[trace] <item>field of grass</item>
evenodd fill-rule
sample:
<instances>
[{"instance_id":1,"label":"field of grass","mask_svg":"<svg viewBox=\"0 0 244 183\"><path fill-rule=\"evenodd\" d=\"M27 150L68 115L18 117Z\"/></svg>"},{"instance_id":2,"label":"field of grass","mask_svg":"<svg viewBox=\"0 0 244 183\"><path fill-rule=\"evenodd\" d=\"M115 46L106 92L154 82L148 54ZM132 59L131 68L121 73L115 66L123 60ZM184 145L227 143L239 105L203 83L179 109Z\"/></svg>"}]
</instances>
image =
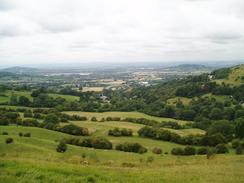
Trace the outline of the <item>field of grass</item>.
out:
<instances>
[{"instance_id":1,"label":"field of grass","mask_svg":"<svg viewBox=\"0 0 244 183\"><path fill-rule=\"evenodd\" d=\"M94 91L95 92L102 92L104 88L105 87L83 87L82 92Z\"/></svg>"},{"instance_id":2,"label":"field of grass","mask_svg":"<svg viewBox=\"0 0 244 183\"><path fill-rule=\"evenodd\" d=\"M95 112L84 112L68 111L70 112L65 112L66 114L75 115L85 116L89 119L93 118L91 117L95 117L99 120L103 118L110 117L120 117L121 119L128 118L145 118L150 120L154 120L160 122L167 122L172 121L177 122L181 124L185 124L190 122L189 121L179 120L170 118L158 117L148 115L143 113L137 112L101 112L103 113Z\"/></svg>"},{"instance_id":3,"label":"field of grass","mask_svg":"<svg viewBox=\"0 0 244 183\"><path fill-rule=\"evenodd\" d=\"M9 102L11 96L14 95L18 97L23 96L27 97L28 98L32 101L33 99L31 96L31 92L25 91L14 91L8 90L3 93L1 93L0 99L0 103ZM65 95L55 94L49 93L51 94L47 94L51 97L56 98L60 97L63 98L68 101L79 101L79 97L70 95Z\"/></svg>"},{"instance_id":4,"label":"field of grass","mask_svg":"<svg viewBox=\"0 0 244 183\"><path fill-rule=\"evenodd\" d=\"M64 153L57 153L55 149L57 145L57 140L70 136L59 132L32 127L0 126L0 134L4 131L9 132L8 136L0 135L0 181L6 183L22 183L26 182L30 183L41 182L95 182L103 182L162 183L176 183L180 182L185 183L205 183L209 182L220 183L242 183L244 180L244 155L238 156L232 153L225 155L215 155L212 159L207 159L206 156L184 156L179 157L170 155L153 155L150 151L144 154L129 153L112 150L95 150L91 148L87 148L68 145L68 150ZM137 141L148 147L160 146L165 151L169 150L173 147L179 146L172 143L134 137L114 137L110 139L115 143L118 141ZM32 136L31 138L17 136L19 132L31 132ZM5 144L5 139L9 136L15 138L13 144ZM153 160L149 163L148 157Z\"/></svg>"},{"instance_id":5,"label":"field of grass","mask_svg":"<svg viewBox=\"0 0 244 183\"><path fill-rule=\"evenodd\" d=\"M203 97L215 98L215 99L220 102L225 102L223 101L227 100L231 98L229 96L221 95L216 95L209 93L202 96Z\"/></svg>"}]
</instances>

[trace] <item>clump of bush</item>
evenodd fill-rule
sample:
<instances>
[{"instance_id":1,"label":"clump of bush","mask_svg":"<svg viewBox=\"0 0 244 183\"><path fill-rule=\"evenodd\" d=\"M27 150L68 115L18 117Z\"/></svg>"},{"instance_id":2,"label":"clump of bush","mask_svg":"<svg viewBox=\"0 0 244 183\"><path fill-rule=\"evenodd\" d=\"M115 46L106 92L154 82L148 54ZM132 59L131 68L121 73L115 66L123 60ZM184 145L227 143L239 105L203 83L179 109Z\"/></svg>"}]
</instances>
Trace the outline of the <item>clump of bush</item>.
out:
<instances>
[{"instance_id":1,"label":"clump of bush","mask_svg":"<svg viewBox=\"0 0 244 183\"><path fill-rule=\"evenodd\" d=\"M25 137L31 137L31 133L30 132L28 132L22 135Z\"/></svg>"},{"instance_id":2,"label":"clump of bush","mask_svg":"<svg viewBox=\"0 0 244 183\"><path fill-rule=\"evenodd\" d=\"M186 156L191 155L195 155L196 153L196 149L195 148L190 146L186 146L184 149L184 155L188 155Z\"/></svg>"},{"instance_id":3,"label":"clump of bush","mask_svg":"<svg viewBox=\"0 0 244 183\"><path fill-rule=\"evenodd\" d=\"M97 118L96 117L92 117L91 120L91 121L96 122L97 120Z\"/></svg>"},{"instance_id":4,"label":"clump of bush","mask_svg":"<svg viewBox=\"0 0 244 183\"><path fill-rule=\"evenodd\" d=\"M64 141L60 141L60 142L57 147L56 150L58 152L63 153L67 150L67 146Z\"/></svg>"},{"instance_id":5,"label":"clump of bush","mask_svg":"<svg viewBox=\"0 0 244 183\"><path fill-rule=\"evenodd\" d=\"M218 154L222 154L230 152L229 151L225 144L219 144L214 148L216 149L216 153Z\"/></svg>"},{"instance_id":6,"label":"clump of bush","mask_svg":"<svg viewBox=\"0 0 244 183\"><path fill-rule=\"evenodd\" d=\"M184 126L183 126L176 122L170 122L172 121L168 122L162 122L157 126L166 128L179 129L184 129Z\"/></svg>"},{"instance_id":7,"label":"clump of bush","mask_svg":"<svg viewBox=\"0 0 244 183\"><path fill-rule=\"evenodd\" d=\"M2 135L8 135L8 132L4 132L6 131L2 132Z\"/></svg>"},{"instance_id":8,"label":"clump of bush","mask_svg":"<svg viewBox=\"0 0 244 183\"><path fill-rule=\"evenodd\" d=\"M203 148L199 148L197 151L198 156L199 155L203 155L207 154L208 150L209 149L205 147L201 147Z\"/></svg>"},{"instance_id":9,"label":"clump of bush","mask_svg":"<svg viewBox=\"0 0 244 183\"><path fill-rule=\"evenodd\" d=\"M98 137L96 138L87 138L80 140L82 139L76 138L71 138L65 139L65 142L68 144L84 147L89 147L97 149L112 149L112 143L108 140L104 138Z\"/></svg>"},{"instance_id":10,"label":"clump of bush","mask_svg":"<svg viewBox=\"0 0 244 183\"><path fill-rule=\"evenodd\" d=\"M178 148L174 148L171 150L171 154L174 155L184 155L184 151L183 148L177 147Z\"/></svg>"},{"instance_id":11,"label":"clump of bush","mask_svg":"<svg viewBox=\"0 0 244 183\"><path fill-rule=\"evenodd\" d=\"M107 116L106 121L120 121L122 119L119 117L108 117Z\"/></svg>"},{"instance_id":12,"label":"clump of bush","mask_svg":"<svg viewBox=\"0 0 244 183\"><path fill-rule=\"evenodd\" d=\"M238 155L243 154L243 145L238 145L235 150L236 154Z\"/></svg>"},{"instance_id":13,"label":"clump of bush","mask_svg":"<svg viewBox=\"0 0 244 183\"><path fill-rule=\"evenodd\" d=\"M32 118L33 116L33 114L31 110L25 110L24 115L25 118Z\"/></svg>"},{"instance_id":14,"label":"clump of bush","mask_svg":"<svg viewBox=\"0 0 244 183\"><path fill-rule=\"evenodd\" d=\"M108 140L104 138L95 138L92 142L92 147L96 149L112 149L112 143Z\"/></svg>"},{"instance_id":15,"label":"clump of bush","mask_svg":"<svg viewBox=\"0 0 244 183\"><path fill-rule=\"evenodd\" d=\"M86 128L81 127L71 124L67 125L66 125L62 127L58 128L58 131L65 133L72 134L70 135L75 135L88 136L89 134L88 129Z\"/></svg>"},{"instance_id":16,"label":"clump of bush","mask_svg":"<svg viewBox=\"0 0 244 183\"><path fill-rule=\"evenodd\" d=\"M184 149L180 147L174 148L171 150L171 154L174 155L184 155L188 156L190 155L194 155L196 154L196 150L195 148L190 146L186 146Z\"/></svg>"},{"instance_id":17,"label":"clump of bush","mask_svg":"<svg viewBox=\"0 0 244 183\"><path fill-rule=\"evenodd\" d=\"M13 138L6 138L5 142L7 143L5 144L9 144L13 143L14 139L13 141Z\"/></svg>"},{"instance_id":18,"label":"clump of bush","mask_svg":"<svg viewBox=\"0 0 244 183\"><path fill-rule=\"evenodd\" d=\"M140 144L138 143L130 143L126 142L126 143L119 144L116 146L116 150L127 152L129 152L140 153L140 154L148 152L147 151L147 149Z\"/></svg>"},{"instance_id":19,"label":"clump of bush","mask_svg":"<svg viewBox=\"0 0 244 183\"><path fill-rule=\"evenodd\" d=\"M40 125L40 123L35 119L25 119L23 120L18 124L24 126L39 127Z\"/></svg>"},{"instance_id":20,"label":"clump of bush","mask_svg":"<svg viewBox=\"0 0 244 183\"><path fill-rule=\"evenodd\" d=\"M23 135L23 133L21 132L19 132L19 136L22 137Z\"/></svg>"},{"instance_id":21,"label":"clump of bush","mask_svg":"<svg viewBox=\"0 0 244 183\"><path fill-rule=\"evenodd\" d=\"M208 135L202 136L204 135L194 135L196 136L190 135L191 136L182 137L179 135L175 133L168 130L161 129L145 126L138 131L139 136L144 137L161 140L168 141L184 145L194 145L213 146L217 146L215 145L226 143L226 140L224 136L220 134Z\"/></svg>"},{"instance_id":22,"label":"clump of bush","mask_svg":"<svg viewBox=\"0 0 244 183\"><path fill-rule=\"evenodd\" d=\"M123 128L124 129L115 128L114 129L110 129L108 132L109 137L110 136L115 136L117 137L122 136L132 136L133 135L133 131L131 129L127 129Z\"/></svg>"},{"instance_id":23,"label":"clump of bush","mask_svg":"<svg viewBox=\"0 0 244 183\"><path fill-rule=\"evenodd\" d=\"M134 123L147 125L150 126L154 126L160 124L158 122L153 120L149 120L145 118L126 118L122 121L130 122Z\"/></svg>"},{"instance_id":24,"label":"clump of bush","mask_svg":"<svg viewBox=\"0 0 244 183\"><path fill-rule=\"evenodd\" d=\"M161 148L156 147L154 148L153 148L152 152L155 154L162 154L163 152Z\"/></svg>"}]
</instances>

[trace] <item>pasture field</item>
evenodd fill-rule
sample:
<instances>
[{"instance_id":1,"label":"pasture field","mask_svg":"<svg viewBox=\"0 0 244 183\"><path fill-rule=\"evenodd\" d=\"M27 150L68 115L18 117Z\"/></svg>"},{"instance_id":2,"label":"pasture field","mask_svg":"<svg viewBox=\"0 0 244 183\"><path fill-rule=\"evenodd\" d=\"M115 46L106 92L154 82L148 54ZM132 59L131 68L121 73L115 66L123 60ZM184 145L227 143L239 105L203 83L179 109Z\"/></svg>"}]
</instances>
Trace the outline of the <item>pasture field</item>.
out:
<instances>
[{"instance_id":1,"label":"pasture field","mask_svg":"<svg viewBox=\"0 0 244 183\"><path fill-rule=\"evenodd\" d=\"M95 92L102 92L104 88L105 87L83 87L82 90L82 92L94 91Z\"/></svg>"},{"instance_id":2,"label":"pasture field","mask_svg":"<svg viewBox=\"0 0 244 183\"><path fill-rule=\"evenodd\" d=\"M101 118L112 117L120 117L121 119L128 118L145 118L150 120L154 120L160 122L167 122L172 121L177 122L181 124L185 124L191 122L189 121L179 120L170 118L158 117L148 115L143 113L137 112L100 112L102 113L96 112L81 112L73 111L69 111L64 113L71 115L76 115L85 116L89 119L93 118L91 117L95 117L99 120L103 119Z\"/></svg>"},{"instance_id":3,"label":"pasture field","mask_svg":"<svg viewBox=\"0 0 244 183\"><path fill-rule=\"evenodd\" d=\"M90 132L97 134L101 134L106 135L108 130L108 129L119 128L127 128L132 130L135 136L136 134L137 136L137 131L141 128L145 126L146 125L132 123L128 122L120 121L110 121L102 122L84 121L73 121L72 123L79 126L88 128ZM205 131L200 129L195 128L187 129L179 129L179 130L168 128L161 128L176 133L182 136L193 135L204 135L205 133Z\"/></svg>"},{"instance_id":4,"label":"pasture field","mask_svg":"<svg viewBox=\"0 0 244 183\"><path fill-rule=\"evenodd\" d=\"M237 156L232 153L224 155L216 155L208 160L205 155L187 156L173 156L169 154L157 155L153 154L150 149L147 153L143 154L129 153L112 150L102 150L68 145L68 150L64 153L56 153L57 141L70 135L44 129L32 127L10 126L0 126L0 134L5 130L10 135L0 135L0 178L1 182L8 183L22 183L26 182L30 183L41 182L59 182L63 183L76 182L82 183L97 182L101 183L110 182L120 183L124 182L133 183L179 183L205 183L209 182L220 183L242 183L244 180L244 155ZM173 147L179 146L172 143L136 137L114 137L110 139L116 144L116 140L121 142L124 141L137 141L148 147L160 146L165 151ZM31 132L31 138L17 136L19 132ZM14 140L13 144L6 144L4 139L11 136ZM151 161L148 160L150 156Z\"/></svg>"},{"instance_id":5,"label":"pasture field","mask_svg":"<svg viewBox=\"0 0 244 183\"><path fill-rule=\"evenodd\" d=\"M28 98L32 101L33 99L31 96L31 92L27 91L16 91L8 90L6 91L2 93L1 92L0 99L0 103L9 102L11 96L14 95L18 97L23 96L27 97ZM79 97L70 95L64 95L58 94L48 93L49 96L54 98L58 98L59 97L63 98L68 101L79 101Z\"/></svg>"}]
</instances>

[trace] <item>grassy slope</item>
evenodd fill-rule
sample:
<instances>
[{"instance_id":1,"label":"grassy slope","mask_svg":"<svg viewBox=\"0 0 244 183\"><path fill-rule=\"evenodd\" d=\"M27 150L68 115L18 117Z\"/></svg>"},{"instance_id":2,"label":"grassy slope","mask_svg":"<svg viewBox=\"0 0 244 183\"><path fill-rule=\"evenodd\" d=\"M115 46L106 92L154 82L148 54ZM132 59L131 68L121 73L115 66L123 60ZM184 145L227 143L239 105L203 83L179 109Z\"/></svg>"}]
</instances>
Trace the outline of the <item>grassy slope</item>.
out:
<instances>
[{"instance_id":1,"label":"grassy slope","mask_svg":"<svg viewBox=\"0 0 244 183\"><path fill-rule=\"evenodd\" d=\"M154 182L177 183L175 182L192 183L198 182L201 183L211 182L220 183L227 183L231 182L240 183L244 181L244 163L243 156L237 156L232 154L226 155L217 155L208 161L205 156L178 157L169 155L158 156L149 152L143 155L131 153L120 152L112 150L95 150L87 148L78 147L69 145L67 150L64 154L55 152L56 144L55 140L63 138L68 135L57 132L41 129L29 127L1 126L0 131L8 131L10 136L14 138L14 143L8 145L3 142L7 136L0 135L0 180L5 183L40 182L92 182L93 179L97 182ZM175 144L152 140L151 144L156 146L159 142L163 148L167 150L167 146L174 147ZM32 138L19 137L16 135L20 132L32 132ZM123 162L132 163L135 167L130 168L122 166ZM152 163L146 163L147 156L153 156L154 160ZM86 153L85 162L81 156L82 153ZM90 165L83 165L88 161ZM141 139L147 143L147 139Z\"/></svg>"},{"instance_id":2,"label":"grassy slope","mask_svg":"<svg viewBox=\"0 0 244 183\"><path fill-rule=\"evenodd\" d=\"M12 95L16 95L17 97L22 96L28 97L31 100L33 100L31 96L31 92L25 91L15 91L7 90L6 92L0 94L2 95L6 95L4 96L0 96L0 103L7 102L9 102L9 100L11 96ZM51 97L55 98L59 97L63 98L68 101L79 101L79 97L70 95L66 95L54 94L50 94L52 93L48 94Z\"/></svg>"},{"instance_id":3,"label":"grassy slope","mask_svg":"<svg viewBox=\"0 0 244 183\"><path fill-rule=\"evenodd\" d=\"M188 121L172 119L173 118L167 118L151 116L143 113L137 112L105 112L101 113L95 112L78 112L73 111L69 112L64 112L71 115L76 114L76 115L85 116L89 118L90 119L92 117L96 117L99 121L101 118L112 117L129 118L145 118L150 120L154 120L160 122L166 121L164 122L173 121L178 122L182 124L184 124L188 122Z\"/></svg>"},{"instance_id":4,"label":"grassy slope","mask_svg":"<svg viewBox=\"0 0 244 183\"><path fill-rule=\"evenodd\" d=\"M213 80L220 84L223 82L227 84L235 85L239 85L244 84L244 79L241 78L244 77L244 65L240 65L240 66L233 67L231 70L231 72L228 77L228 78L225 79Z\"/></svg>"}]
</instances>

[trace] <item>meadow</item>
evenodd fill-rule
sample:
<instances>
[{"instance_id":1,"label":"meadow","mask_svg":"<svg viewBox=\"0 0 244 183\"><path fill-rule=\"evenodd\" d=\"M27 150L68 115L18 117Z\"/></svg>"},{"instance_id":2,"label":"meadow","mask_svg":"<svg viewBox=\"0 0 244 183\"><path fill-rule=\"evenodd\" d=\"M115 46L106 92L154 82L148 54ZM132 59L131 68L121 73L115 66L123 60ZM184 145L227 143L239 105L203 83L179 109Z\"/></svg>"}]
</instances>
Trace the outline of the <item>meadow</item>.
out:
<instances>
[{"instance_id":1,"label":"meadow","mask_svg":"<svg viewBox=\"0 0 244 183\"><path fill-rule=\"evenodd\" d=\"M205 155L185 156L175 156L168 154L156 155L151 152L151 148L157 146L161 147L164 152L168 151L173 147L180 146L169 142L158 141L136 137L112 137L110 140L116 143L116 141L138 141L150 149L147 153L143 154L129 153L112 150L102 150L68 145L68 150L64 153L57 153L55 149L59 140L71 136L63 133L32 127L9 126L0 126L0 134L4 131L8 132L10 137L14 139L13 144L5 144L6 135L0 135L0 180L5 183L42 182L122 182L131 182L135 183L144 182L151 182L155 183L159 182L172 183L180 182L187 183L193 183L197 182L202 183L210 182L221 183L242 183L244 179L244 155L237 156L233 154L233 151L227 155L214 155L211 159L207 159ZM31 132L31 137L19 137L18 132Z\"/></svg>"}]
</instances>

